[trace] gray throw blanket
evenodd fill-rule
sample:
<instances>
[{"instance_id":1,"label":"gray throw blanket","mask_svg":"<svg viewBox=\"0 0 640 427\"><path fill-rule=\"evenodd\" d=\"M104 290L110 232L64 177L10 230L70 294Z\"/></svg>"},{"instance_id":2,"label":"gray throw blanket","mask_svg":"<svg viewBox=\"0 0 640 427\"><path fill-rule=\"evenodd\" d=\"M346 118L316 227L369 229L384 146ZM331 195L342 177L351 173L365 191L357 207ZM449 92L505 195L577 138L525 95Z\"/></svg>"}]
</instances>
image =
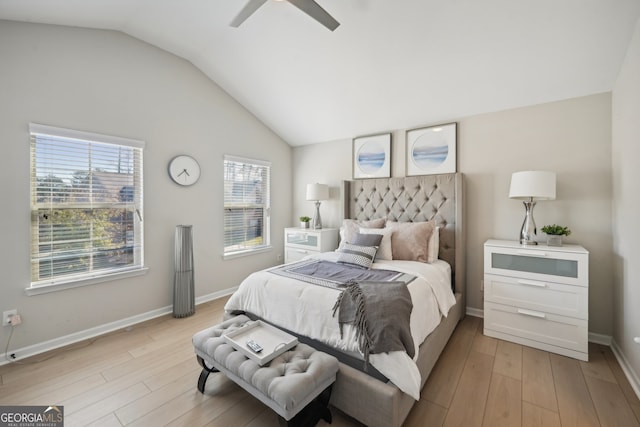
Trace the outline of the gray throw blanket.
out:
<instances>
[{"instance_id":1,"label":"gray throw blanket","mask_svg":"<svg viewBox=\"0 0 640 427\"><path fill-rule=\"evenodd\" d=\"M351 282L362 282L366 281L371 282L391 282L396 281L409 283L416 278L413 275L395 271L380 269L365 269L357 267L324 260L311 259L283 265L270 269L269 272L275 274L334 289L343 289L345 285Z\"/></svg>"},{"instance_id":2,"label":"gray throw blanket","mask_svg":"<svg viewBox=\"0 0 640 427\"><path fill-rule=\"evenodd\" d=\"M350 282L340 294L333 308L333 317L338 310L338 319L341 333L344 324L352 324L355 328L359 347L364 356L365 362L365 371L368 364L369 354L383 353L393 351L405 351L412 359L415 353L415 348L410 329L410 315L413 307L410 294L405 283L401 282Z\"/></svg>"}]
</instances>

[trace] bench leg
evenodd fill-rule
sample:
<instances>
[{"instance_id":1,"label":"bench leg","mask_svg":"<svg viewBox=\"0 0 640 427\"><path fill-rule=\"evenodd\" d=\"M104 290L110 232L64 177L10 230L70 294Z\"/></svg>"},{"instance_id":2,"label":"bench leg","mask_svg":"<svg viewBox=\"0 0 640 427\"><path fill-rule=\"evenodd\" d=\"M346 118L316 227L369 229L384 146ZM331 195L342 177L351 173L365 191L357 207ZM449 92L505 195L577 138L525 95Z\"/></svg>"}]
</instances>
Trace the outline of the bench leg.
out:
<instances>
[{"instance_id":1,"label":"bench leg","mask_svg":"<svg viewBox=\"0 0 640 427\"><path fill-rule=\"evenodd\" d=\"M288 427L306 427L315 426L320 419L322 419L331 425L332 421L332 416L328 405L330 398L332 385L330 385L311 402L289 421L286 421L283 417L279 417L280 425Z\"/></svg>"},{"instance_id":2,"label":"bench leg","mask_svg":"<svg viewBox=\"0 0 640 427\"><path fill-rule=\"evenodd\" d=\"M210 373L215 372L220 372L214 367L208 367L202 357L197 356L197 362L204 368L201 372L198 380L197 387L200 392L204 394L205 385L207 380Z\"/></svg>"}]
</instances>

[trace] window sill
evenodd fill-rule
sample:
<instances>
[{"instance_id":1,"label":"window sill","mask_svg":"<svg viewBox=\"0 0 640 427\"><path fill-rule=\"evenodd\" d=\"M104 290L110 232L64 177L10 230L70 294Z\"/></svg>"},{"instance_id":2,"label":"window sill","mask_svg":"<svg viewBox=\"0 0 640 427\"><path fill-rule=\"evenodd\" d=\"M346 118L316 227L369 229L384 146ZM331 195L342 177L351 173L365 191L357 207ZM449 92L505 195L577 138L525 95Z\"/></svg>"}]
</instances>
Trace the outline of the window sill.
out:
<instances>
[{"instance_id":1,"label":"window sill","mask_svg":"<svg viewBox=\"0 0 640 427\"><path fill-rule=\"evenodd\" d=\"M258 254L270 251L274 248L270 245L266 246L265 246L258 249L254 249L242 251L239 251L223 255L223 259L226 260L238 258L251 255Z\"/></svg>"},{"instance_id":2,"label":"window sill","mask_svg":"<svg viewBox=\"0 0 640 427\"><path fill-rule=\"evenodd\" d=\"M143 267L143 268L127 271L83 279L36 286L29 287L25 289L25 293L29 296L33 296L48 293L92 285L99 283L143 275L147 273L148 269L147 267Z\"/></svg>"}]
</instances>

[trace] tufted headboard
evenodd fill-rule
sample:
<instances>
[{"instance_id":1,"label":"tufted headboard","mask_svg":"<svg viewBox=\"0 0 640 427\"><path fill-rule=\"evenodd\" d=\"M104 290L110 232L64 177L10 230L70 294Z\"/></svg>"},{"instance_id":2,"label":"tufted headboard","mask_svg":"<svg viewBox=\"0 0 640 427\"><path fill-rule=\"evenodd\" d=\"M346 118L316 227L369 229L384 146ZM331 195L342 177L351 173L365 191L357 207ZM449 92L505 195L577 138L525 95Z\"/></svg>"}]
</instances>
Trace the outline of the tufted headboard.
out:
<instances>
[{"instance_id":1,"label":"tufted headboard","mask_svg":"<svg viewBox=\"0 0 640 427\"><path fill-rule=\"evenodd\" d=\"M452 267L454 289L463 294L465 286L465 263L464 258L465 244L463 222L463 174L448 174L390 178L362 179L350 181L343 181L343 218L362 220L381 218L402 222L416 222L434 219L440 228L440 241L439 258L448 262Z\"/></svg>"}]
</instances>

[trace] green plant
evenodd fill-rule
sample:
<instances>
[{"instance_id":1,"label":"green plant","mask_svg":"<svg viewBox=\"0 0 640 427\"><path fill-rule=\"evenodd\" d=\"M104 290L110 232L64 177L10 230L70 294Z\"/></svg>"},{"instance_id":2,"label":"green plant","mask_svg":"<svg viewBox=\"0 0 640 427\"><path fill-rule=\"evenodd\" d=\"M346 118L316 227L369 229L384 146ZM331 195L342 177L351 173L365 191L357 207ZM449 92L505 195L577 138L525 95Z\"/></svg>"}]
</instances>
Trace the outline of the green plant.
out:
<instances>
[{"instance_id":1,"label":"green plant","mask_svg":"<svg viewBox=\"0 0 640 427\"><path fill-rule=\"evenodd\" d=\"M299 218L300 222L308 222L312 219L310 217L306 216L302 216L300 217Z\"/></svg>"},{"instance_id":2,"label":"green plant","mask_svg":"<svg viewBox=\"0 0 640 427\"><path fill-rule=\"evenodd\" d=\"M569 236L571 234L571 230L567 227L562 226L554 224L552 225L546 225L541 228L541 231L549 235Z\"/></svg>"}]
</instances>

